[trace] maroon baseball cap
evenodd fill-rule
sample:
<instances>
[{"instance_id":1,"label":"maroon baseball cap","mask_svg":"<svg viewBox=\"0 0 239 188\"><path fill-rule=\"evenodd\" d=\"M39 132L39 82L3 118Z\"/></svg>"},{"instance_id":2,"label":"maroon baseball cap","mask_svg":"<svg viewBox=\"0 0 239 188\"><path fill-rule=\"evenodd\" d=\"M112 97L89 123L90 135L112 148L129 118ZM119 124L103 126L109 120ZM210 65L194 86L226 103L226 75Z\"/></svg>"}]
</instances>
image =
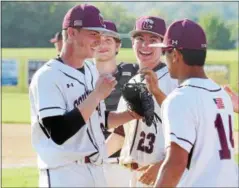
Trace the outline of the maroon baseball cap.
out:
<instances>
[{"instance_id":1,"label":"maroon baseball cap","mask_svg":"<svg viewBox=\"0 0 239 188\"><path fill-rule=\"evenodd\" d=\"M186 19L182 20L180 20L173 23L169 26L164 37L163 43L151 44L148 46L153 47L171 48L186 49L194 49L198 50L207 48L207 44L206 37L205 33L201 26L194 22L190 20Z\"/></svg>"},{"instance_id":2,"label":"maroon baseball cap","mask_svg":"<svg viewBox=\"0 0 239 188\"><path fill-rule=\"evenodd\" d=\"M164 20L158 17L148 16L144 16L137 19L135 24L134 31L133 29L130 33L131 37L134 37L136 34L141 33L150 33L158 36L162 38L163 38L166 31L166 25Z\"/></svg>"},{"instance_id":3,"label":"maroon baseball cap","mask_svg":"<svg viewBox=\"0 0 239 188\"><path fill-rule=\"evenodd\" d=\"M104 35L116 38L120 40L120 35L119 37L118 31L114 22L108 20L104 20L105 27L107 30L107 32L104 32Z\"/></svg>"},{"instance_id":4,"label":"maroon baseball cap","mask_svg":"<svg viewBox=\"0 0 239 188\"><path fill-rule=\"evenodd\" d=\"M62 27L62 29L66 29L69 27L75 27L82 28L90 30L99 31L106 31L105 26L104 24L102 15L100 13L99 9L92 5L84 4L80 5L75 6L68 11L65 16L63 20Z\"/></svg>"},{"instance_id":5,"label":"maroon baseball cap","mask_svg":"<svg viewBox=\"0 0 239 188\"><path fill-rule=\"evenodd\" d=\"M61 32L57 32L53 38L51 39L50 40L51 43L55 43L61 40L62 40L62 33Z\"/></svg>"}]
</instances>

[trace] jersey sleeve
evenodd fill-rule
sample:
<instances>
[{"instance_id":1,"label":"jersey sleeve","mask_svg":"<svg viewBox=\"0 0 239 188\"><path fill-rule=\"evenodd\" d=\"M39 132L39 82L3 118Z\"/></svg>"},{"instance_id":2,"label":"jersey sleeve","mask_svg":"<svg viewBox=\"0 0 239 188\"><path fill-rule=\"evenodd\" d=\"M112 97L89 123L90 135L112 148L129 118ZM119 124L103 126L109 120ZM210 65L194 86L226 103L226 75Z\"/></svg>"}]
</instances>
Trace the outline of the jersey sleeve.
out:
<instances>
[{"instance_id":1,"label":"jersey sleeve","mask_svg":"<svg viewBox=\"0 0 239 188\"><path fill-rule=\"evenodd\" d=\"M165 136L165 147L169 147L171 142L178 144L178 145L189 153L195 142L196 136L196 120L194 115L194 111L192 107L193 106L188 99L186 101L186 97L183 97L179 95L175 95L177 96L171 96L166 99L163 104L162 109L163 125Z\"/></svg>"},{"instance_id":2,"label":"jersey sleeve","mask_svg":"<svg viewBox=\"0 0 239 188\"><path fill-rule=\"evenodd\" d=\"M63 115L66 111L66 103L62 92L59 85L57 85L57 79L54 79L54 72L48 71L38 75L35 77L30 87L31 92L33 96L33 102L36 108L36 113L39 117L41 119L45 117L47 117L59 115Z\"/></svg>"}]
</instances>

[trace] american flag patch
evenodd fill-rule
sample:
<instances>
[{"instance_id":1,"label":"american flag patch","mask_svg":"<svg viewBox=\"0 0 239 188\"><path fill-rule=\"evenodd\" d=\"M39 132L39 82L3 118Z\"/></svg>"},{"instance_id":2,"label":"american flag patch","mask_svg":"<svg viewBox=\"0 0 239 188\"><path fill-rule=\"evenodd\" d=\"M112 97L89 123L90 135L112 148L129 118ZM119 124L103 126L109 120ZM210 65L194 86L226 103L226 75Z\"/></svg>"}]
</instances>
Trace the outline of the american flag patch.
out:
<instances>
[{"instance_id":1,"label":"american flag patch","mask_svg":"<svg viewBox=\"0 0 239 188\"><path fill-rule=\"evenodd\" d=\"M222 99L220 98L216 98L214 99L213 99L215 103L216 104L218 109L224 109L224 104Z\"/></svg>"}]
</instances>

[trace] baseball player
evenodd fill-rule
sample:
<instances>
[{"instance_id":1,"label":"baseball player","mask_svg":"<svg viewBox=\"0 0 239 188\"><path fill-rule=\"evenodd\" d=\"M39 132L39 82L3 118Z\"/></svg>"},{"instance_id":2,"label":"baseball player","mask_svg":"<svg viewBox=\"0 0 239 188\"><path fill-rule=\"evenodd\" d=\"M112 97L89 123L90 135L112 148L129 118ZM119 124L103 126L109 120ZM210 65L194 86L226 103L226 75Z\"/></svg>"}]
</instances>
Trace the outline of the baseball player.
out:
<instances>
[{"instance_id":1,"label":"baseball player","mask_svg":"<svg viewBox=\"0 0 239 188\"><path fill-rule=\"evenodd\" d=\"M103 160L107 157L105 143L105 139L101 129L102 124L107 127L112 128L111 124L117 126L133 119L137 115L131 112L116 113L105 111L103 101L112 91L117 82L113 76L105 75L98 77L98 73L94 64L84 59L92 58L100 42L100 32L108 31L104 27L103 20L98 9L91 5L77 5L69 10L64 17L62 26L63 30L63 47L59 57L49 61L36 72L31 83L29 92L31 108L32 134L32 144L38 155L38 165L40 170L39 181L39 187L105 187L106 185L102 166Z\"/></svg>"},{"instance_id":2,"label":"baseball player","mask_svg":"<svg viewBox=\"0 0 239 188\"><path fill-rule=\"evenodd\" d=\"M183 19L175 22L171 24L166 32L163 43L157 44L152 44L151 46L163 47L166 55L167 64L171 77L179 80L180 86L176 89L163 101L162 108L162 117L165 141L166 156L159 170L155 187L238 187L238 168L234 160L233 119L233 109L231 100L227 93L217 84L206 76L203 67L205 63L207 47L206 36L202 28L196 23L187 19Z\"/></svg>"},{"instance_id":3,"label":"baseball player","mask_svg":"<svg viewBox=\"0 0 239 188\"><path fill-rule=\"evenodd\" d=\"M122 142L124 141L121 153L120 162L122 165L132 170L132 174L130 186L135 187L144 187L147 185L139 181L145 172L153 171L157 174L160 162L163 158L164 152L164 139L161 125L160 110L160 106L155 100L155 112L158 116L155 124L149 127L141 120L134 120L124 125L125 135L125 139L121 138L117 135L112 135L111 139L117 139ZM135 29L130 34L132 38L133 49L140 67L142 69L147 68L153 70L156 74L160 84L159 85L165 95L169 94L173 89L177 87L177 81L170 78L167 67L161 60L161 49L148 47L149 44L153 43L157 43L163 40L166 28L164 20L158 17L145 16L136 20ZM145 83L145 78L138 74L129 81L131 82L141 82ZM119 103L118 111L123 111L128 108L122 97ZM152 177L151 181L156 178L155 174L155 178Z\"/></svg>"},{"instance_id":4,"label":"baseball player","mask_svg":"<svg viewBox=\"0 0 239 188\"><path fill-rule=\"evenodd\" d=\"M62 41L62 32L60 31L61 32L57 32L54 37L54 38L51 39L50 42L53 43L58 53L59 54L60 54L62 47L63 42Z\"/></svg>"},{"instance_id":5,"label":"baseball player","mask_svg":"<svg viewBox=\"0 0 239 188\"><path fill-rule=\"evenodd\" d=\"M100 74L112 74L116 79L117 83L114 90L112 92L105 100L106 110L113 111L117 110L118 103L121 95L121 89L125 83L127 83L131 77L132 77L137 73L138 69L138 64L134 64L121 62L117 65L116 57L118 53L121 46L121 41L115 24L111 21L104 21L104 23L109 32L105 33L101 37L101 43L95 54L95 59L96 66ZM110 156L105 162L104 167L106 180L109 187L125 187L129 186L130 172L129 170L119 165L119 160L120 150ZM120 134L124 134L122 127L119 127L114 130L114 132ZM104 133L106 140L111 133L112 132L107 130L103 129Z\"/></svg>"},{"instance_id":6,"label":"baseball player","mask_svg":"<svg viewBox=\"0 0 239 188\"><path fill-rule=\"evenodd\" d=\"M239 96L234 92L232 90L229 86L225 86L224 89L229 95L231 98L233 106L233 109L235 113L239 113Z\"/></svg>"}]
</instances>

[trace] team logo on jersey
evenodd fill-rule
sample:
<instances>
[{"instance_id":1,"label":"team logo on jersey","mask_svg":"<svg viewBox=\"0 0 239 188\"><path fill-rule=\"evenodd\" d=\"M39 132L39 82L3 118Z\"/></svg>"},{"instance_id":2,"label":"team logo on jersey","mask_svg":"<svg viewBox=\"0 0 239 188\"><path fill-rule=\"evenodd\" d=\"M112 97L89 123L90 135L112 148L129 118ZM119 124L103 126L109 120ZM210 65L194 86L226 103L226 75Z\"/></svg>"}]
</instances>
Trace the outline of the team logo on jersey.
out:
<instances>
[{"instance_id":1,"label":"team logo on jersey","mask_svg":"<svg viewBox=\"0 0 239 188\"><path fill-rule=\"evenodd\" d=\"M154 21L151 19L147 19L143 22L142 27L143 29L148 30L152 30L153 29Z\"/></svg>"},{"instance_id":2,"label":"team logo on jersey","mask_svg":"<svg viewBox=\"0 0 239 188\"><path fill-rule=\"evenodd\" d=\"M216 98L214 99L213 99L218 109L224 109L224 104L222 99L220 98Z\"/></svg>"},{"instance_id":3,"label":"team logo on jersey","mask_svg":"<svg viewBox=\"0 0 239 188\"><path fill-rule=\"evenodd\" d=\"M74 87L73 83L69 83L71 84L67 84L67 88Z\"/></svg>"},{"instance_id":4,"label":"team logo on jersey","mask_svg":"<svg viewBox=\"0 0 239 188\"><path fill-rule=\"evenodd\" d=\"M73 107L76 107L83 102L92 91L88 91L88 89L86 92L77 99L75 100L73 105L75 106Z\"/></svg>"}]
</instances>

